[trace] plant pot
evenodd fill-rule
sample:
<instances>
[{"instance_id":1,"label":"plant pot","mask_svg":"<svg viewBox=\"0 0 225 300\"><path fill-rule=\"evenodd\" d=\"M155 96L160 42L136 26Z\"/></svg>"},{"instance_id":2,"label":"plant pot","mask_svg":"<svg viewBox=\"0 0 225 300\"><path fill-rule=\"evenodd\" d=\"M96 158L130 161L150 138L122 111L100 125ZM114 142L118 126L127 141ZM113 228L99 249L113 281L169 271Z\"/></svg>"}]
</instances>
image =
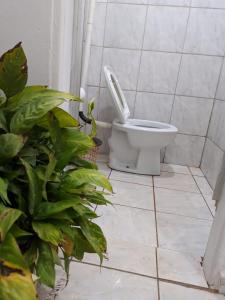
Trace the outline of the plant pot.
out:
<instances>
[{"instance_id":1,"label":"plant pot","mask_svg":"<svg viewBox=\"0 0 225 300\"><path fill-rule=\"evenodd\" d=\"M39 282L37 282L36 286L38 297L39 300L52 300L56 299L57 295L65 288L67 284L67 280L65 272L61 269L57 268L56 273L56 284L54 289L52 289Z\"/></svg>"}]
</instances>

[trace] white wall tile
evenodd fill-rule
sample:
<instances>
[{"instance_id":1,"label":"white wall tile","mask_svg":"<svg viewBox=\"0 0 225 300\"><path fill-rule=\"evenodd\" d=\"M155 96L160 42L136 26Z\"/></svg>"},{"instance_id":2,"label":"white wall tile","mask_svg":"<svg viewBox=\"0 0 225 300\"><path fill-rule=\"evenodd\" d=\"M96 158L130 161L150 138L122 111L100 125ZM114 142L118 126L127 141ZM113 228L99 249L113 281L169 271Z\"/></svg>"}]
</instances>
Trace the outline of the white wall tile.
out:
<instances>
[{"instance_id":1,"label":"white wall tile","mask_svg":"<svg viewBox=\"0 0 225 300\"><path fill-rule=\"evenodd\" d=\"M88 84L94 86L99 86L100 84L101 65L102 55L102 47L91 46L90 59L89 69L88 72L89 72L88 77Z\"/></svg>"},{"instance_id":2,"label":"white wall tile","mask_svg":"<svg viewBox=\"0 0 225 300\"><path fill-rule=\"evenodd\" d=\"M225 101L221 101L217 100L216 101L214 105L212 116L209 129L208 137L213 141L221 148L225 151Z\"/></svg>"},{"instance_id":3,"label":"white wall tile","mask_svg":"<svg viewBox=\"0 0 225 300\"><path fill-rule=\"evenodd\" d=\"M115 3L119 3L132 4L149 4L151 0L110 0L109 2Z\"/></svg>"},{"instance_id":4,"label":"white wall tile","mask_svg":"<svg viewBox=\"0 0 225 300\"><path fill-rule=\"evenodd\" d=\"M188 28L184 51L190 53L196 53L214 55L219 55L223 56L225 49L225 39L221 37L225 36L225 10L209 9L200 9L192 8L191 11Z\"/></svg>"},{"instance_id":5,"label":"white wall tile","mask_svg":"<svg viewBox=\"0 0 225 300\"><path fill-rule=\"evenodd\" d=\"M193 55L184 55L182 60L180 73L178 83L177 90L177 94L201 97L214 98L218 81L221 66L222 62L222 58L218 57L207 56Z\"/></svg>"},{"instance_id":6,"label":"white wall tile","mask_svg":"<svg viewBox=\"0 0 225 300\"><path fill-rule=\"evenodd\" d=\"M173 94L175 91L178 72L181 54L156 52L145 51L142 55L141 65L140 70L140 74L138 86L138 91L145 91L163 93L169 93Z\"/></svg>"},{"instance_id":7,"label":"white wall tile","mask_svg":"<svg viewBox=\"0 0 225 300\"><path fill-rule=\"evenodd\" d=\"M224 61L221 74L219 83L217 91L216 98L221 100L225 100L225 61Z\"/></svg>"},{"instance_id":8,"label":"white wall tile","mask_svg":"<svg viewBox=\"0 0 225 300\"><path fill-rule=\"evenodd\" d=\"M217 177L220 171L221 166L223 159L224 152L208 139L207 139L203 154L203 156L201 164L201 169L206 177L212 188L215 188Z\"/></svg>"},{"instance_id":9,"label":"white wall tile","mask_svg":"<svg viewBox=\"0 0 225 300\"><path fill-rule=\"evenodd\" d=\"M142 92L137 92L136 102L134 116L134 118L139 119L144 119L148 120L165 122L169 122L173 101L173 95L158 94Z\"/></svg>"},{"instance_id":10,"label":"white wall tile","mask_svg":"<svg viewBox=\"0 0 225 300\"><path fill-rule=\"evenodd\" d=\"M204 137L195 136L178 134L176 137L175 142L168 146L166 150L165 161L167 163L171 163L185 165L198 167L200 165L201 159L201 155L203 150L205 139Z\"/></svg>"},{"instance_id":11,"label":"white wall tile","mask_svg":"<svg viewBox=\"0 0 225 300\"><path fill-rule=\"evenodd\" d=\"M114 47L130 49L142 49L142 44L147 6L139 5L117 4L108 4L108 9L106 23L105 39L104 44L107 47Z\"/></svg>"},{"instance_id":12,"label":"white wall tile","mask_svg":"<svg viewBox=\"0 0 225 300\"><path fill-rule=\"evenodd\" d=\"M92 40L92 44L98 46L103 46L104 38L104 28L106 13L106 3L97 3L96 6L94 21L93 25Z\"/></svg>"},{"instance_id":13,"label":"white wall tile","mask_svg":"<svg viewBox=\"0 0 225 300\"><path fill-rule=\"evenodd\" d=\"M98 103L99 103L98 108L98 119L102 121L111 122L116 118L117 118L117 114L115 106L111 95L108 89L106 88L101 88L100 91L100 95ZM135 96L136 92L132 91L124 91L124 94L130 110L131 114L132 117L134 109Z\"/></svg>"},{"instance_id":14,"label":"white wall tile","mask_svg":"<svg viewBox=\"0 0 225 300\"><path fill-rule=\"evenodd\" d=\"M141 52L137 50L130 50L111 48L104 48L103 55L103 66L108 65L112 67L116 74L122 88L128 90L136 90L140 60L140 58ZM101 86L105 87L106 83L104 75L102 70L101 85Z\"/></svg>"},{"instance_id":15,"label":"white wall tile","mask_svg":"<svg viewBox=\"0 0 225 300\"><path fill-rule=\"evenodd\" d=\"M184 133L188 134L204 136L206 135L209 122L213 104L213 100L209 99L196 98L188 97L176 96L173 108L171 123L177 127L180 133Z\"/></svg>"},{"instance_id":16,"label":"white wall tile","mask_svg":"<svg viewBox=\"0 0 225 300\"><path fill-rule=\"evenodd\" d=\"M145 33L144 44L144 49L151 50L158 50L175 52L179 52L183 50L184 39L185 35L189 9L184 7L169 7L157 6L153 7L149 6Z\"/></svg>"},{"instance_id":17,"label":"white wall tile","mask_svg":"<svg viewBox=\"0 0 225 300\"><path fill-rule=\"evenodd\" d=\"M215 8L225 8L225 1L223 0L192 0L192 4L190 4L194 7L198 7Z\"/></svg>"},{"instance_id":18,"label":"white wall tile","mask_svg":"<svg viewBox=\"0 0 225 300\"><path fill-rule=\"evenodd\" d=\"M170 6L168 5L174 6L172 5L177 6L189 6L191 1L192 0L149 0L150 2L150 4L159 5L166 5Z\"/></svg>"}]
</instances>

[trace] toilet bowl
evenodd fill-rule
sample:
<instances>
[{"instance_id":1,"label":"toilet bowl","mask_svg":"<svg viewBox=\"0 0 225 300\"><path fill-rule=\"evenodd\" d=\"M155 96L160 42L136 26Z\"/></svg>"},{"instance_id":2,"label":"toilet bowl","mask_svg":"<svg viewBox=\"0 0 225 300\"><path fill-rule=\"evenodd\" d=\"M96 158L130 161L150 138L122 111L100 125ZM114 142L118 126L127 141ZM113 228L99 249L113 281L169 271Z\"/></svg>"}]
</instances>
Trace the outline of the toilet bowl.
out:
<instances>
[{"instance_id":1,"label":"toilet bowl","mask_svg":"<svg viewBox=\"0 0 225 300\"><path fill-rule=\"evenodd\" d=\"M130 113L125 97L121 89L118 81L111 67L105 65L104 70L105 78L113 100L117 113L117 119L113 121L111 137L109 139L110 152L109 159L109 164L112 169L139 174L160 175L160 155L161 149L173 142L178 131L176 127L172 125L164 123L146 120L133 119L129 119Z\"/></svg>"}]
</instances>

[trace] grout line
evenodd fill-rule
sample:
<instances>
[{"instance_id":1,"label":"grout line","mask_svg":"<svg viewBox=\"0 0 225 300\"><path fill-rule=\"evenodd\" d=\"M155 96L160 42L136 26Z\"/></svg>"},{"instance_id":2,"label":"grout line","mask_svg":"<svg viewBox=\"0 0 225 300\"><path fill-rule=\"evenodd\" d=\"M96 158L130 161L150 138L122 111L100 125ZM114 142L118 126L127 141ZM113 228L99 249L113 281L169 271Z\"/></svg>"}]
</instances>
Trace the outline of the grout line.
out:
<instances>
[{"instance_id":1,"label":"grout line","mask_svg":"<svg viewBox=\"0 0 225 300\"><path fill-rule=\"evenodd\" d=\"M187 8L189 7L197 9L221 10L225 10L225 8L219 7L198 6L198 5L195 6L191 4L186 5L182 5L164 4L155 4L135 3L129 2L123 3L125 2L121 2L117 1L116 4L127 5L134 6L138 5L139 6L146 6L146 5L154 7L161 7L178 8ZM113 4L115 5L115 2L111 1L108 1L108 3ZM106 2L99 1L99 3L104 3Z\"/></svg>"},{"instance_id":2,"label":"grout line","mask_svg":"<svg viewBox=\"0 0 225 300\"><path fill-rule=\"evenodd\" d=\"M127 183L138 185L142 186L151 187L153 187L151 185L138 183L137 182L127 181L126 179L126 181L122 179L117 179L110 177L111 180L122 182Z\"/></svg>"},{"instance_id":3,"label":"grout line","mask_svg":"<svg viewBox=\"0 0 225 300\"><path fill-rule=\"evenodd\" d=\"M196 96L186 95L178 93L177 92L176 96L189 98L193 98L205 100L213 100L213 97L209 98L210 97L204 97ZM162 92L149 91L145 90L138 90L139 93L143 93L152 94L162 95L173 96L174 94ZM131 92L135 92L137 90L133 89L124 89L123 87L123 91ZM88 84L88 87L99 88L99 86L94 84ZM100 86L100 88L104 89L108 89L107 88L106 86ZM224 102L225 100L216 98L215 100L221 101Z\"/></svg>"},{"instance_id":4,"label":"grout line","mask_svg":"<svg viewBox=\"0 0 225 300\"><path fill-rule=\"evenodd\" d=\"M223 58L224 56L225 55L216 54L198 53L192 52L178 51L174 51L153 49L135 48L128 48L116 46L102 46L95 44L91 44L91 46L98 48L112 49L121 50L125 50L137 52L141 51L144 52L154 52L159 53L176 54L186 55L199 56L214 57L219 58ZM187 31L187 28L186 29Z\"/></svg>"},{"instance_id":5,"label":"grout line","mask_svg":"<svg viewBox=\"0 0 225 300\"><path fill-rule=\"evenodd\" d=\"M135 96L133 108L133 118L135 115L137 99L138 89L140 77L141 67L143 53L144 41L146 31L148 15L149 11L150 8L147 5L146 10L144 26L144 29L142 38L142 42L140 57L139 65L137 75L137 80L136 85Z\"/></svg>"},{"instance_id":6,"label":"grout line","mask_svg":"<svg viewBox=\"0 0 225 300\"><path fill-rule=\"evenodd\" d=\"M156 202L155 190L154 183L154 177L152 177L153 190L153 194L154 208L155 221L156 235L157 247L159 247L158 231L157 221L157 217Z\"/></svg>"},{"instance_id":7,"label":"grout line","mask_svg":"<svg viewBox=\"0 0 225 300\"><path fill-rule=\"evenodd\" d=\"M158 247L155 248L156 262L156 266L157 280L157 288L158 296L158 300L160 300L161 296L160 295L160 291L159 276L159 272L158 257Z\"/></svg>"},{"instance_id":8,"label":"grout line","mask_svg":"<svg viewBox=\"0 0 225 300\"><path fill-rule=\"evenodd\" d=\"M204 195L201 190L194 176L192 175L193 178L200 192L200 193L202 196L211 214L214 219L214 216L206 200L205 199ZM206 179L205 176L204 178Z\"/></svg>"},{"instance_id":9,"label":"grout line","mask_svg":"<svg viewBox=\"0 0 225 300\"><path fill-rule=\"evenodd\" d=\"M171 215L176 216L188 218L195 220L206 221L212 221L212 219L208 219L204 218L190 216L184 215L178 213L174 213L166 211L160 210L161 209L156 209L156 213L157 212L161 214ZM132 206L118 203L112 202L113 204L113 206L120 206L128 208L142 210L142 211L151 212L153 213L155 210L153 209L148 209L135 206ZM200 195L199 193L196 195ZM183 192L182 190L181 192Z\"/></svg>"},{"instance_id":10,"label":"grout line","mask_svg":"<svg viewBox=\"0 0 225 300\"><path fill-rule=\"evenodd\" d=\"M117 271L123 273L134 275L146 278L154 279L156 280L173 284L190 288L195 289L206 291L211 293L218 294L218 290L200 286L198 285L190 284L172 280L161 278L160 277L158 278L155 276L147 275L134 272L130 271L127 271L112 267L106 266L101 266L98 264L88 262L80 261L73 259L72 258L72 262L78 263L81 264L88 265L96 267L98 267L101 269L105 269Z\"/></svg>"}]
</instances>

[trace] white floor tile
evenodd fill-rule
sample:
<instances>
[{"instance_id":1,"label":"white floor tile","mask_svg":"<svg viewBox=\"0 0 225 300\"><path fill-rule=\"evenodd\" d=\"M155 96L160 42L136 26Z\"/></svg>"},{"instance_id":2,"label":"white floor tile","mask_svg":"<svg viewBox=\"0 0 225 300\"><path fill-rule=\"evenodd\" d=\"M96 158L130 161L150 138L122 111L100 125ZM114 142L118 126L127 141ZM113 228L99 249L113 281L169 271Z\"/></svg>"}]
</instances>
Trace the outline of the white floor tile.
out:
<instances>
[{"instance_id":1,"label":"white floor tile","mask_svg":"<svg viewBox=\"0 0 225 300\"><path fill-rule=\"evenodd\" d=\"M136 243L135 247L130 247L130 243L122 242L109 241L108 244L107 259L104 260L102 265L108 267L125 271L132 272L143 275L157 277L156 266L156 249L152 247L140 246ZM86 254L84 261L95 264L99 265L99 258L94 254Z\"/></svg>"},{"instance_id":2,"label":"white floor tile","mask_svg":"<svg viewBox=\"0 0 225 300\"><path fill-rule=\"evenodd\" d=\"M204 177L204 175L201 170L200 168L192 167L190 167L191 174L195 176L200 176Z\"/></svg>"},{"instance_id":3,"label":"white floor tile","mask_svg":"<svg viewBox=\"0 0 225 300\"><path fill-rule=\"evenodd\" d=\"M105 207L98 207L97 214L102 216L100 218L96 219L97 223L101 226L106 236L107 240L123 245L124 242L128 246L134 248L138 245L148 247L156 247L156 240L155 219L154 212L150 211L133 208L118 205L113 207L109 206Z\"/></svg>"},{"instance_id":4,"label":"white floor tile","mask_svg":"<svg viewBox=\"0 0 225 300\"><path fill-rule=\"evenodd\" d=\"M190 175L181 174L165 172L162 172L160 176L154 176L154 184L156 187L160 187L165 188L179 190L191 192L199 193L199 190L192 176Z\"/></svg>"},{"instance_id":5,"label":"white floor tile","mask_svg":"<svg viewBox=\"0 0 225 300\"><path fill-rule=\"evenodd\" d=\"M158 234L159 242L159 247L177 251L192 253L199 256L204 256L204 254L208 238L212 223L211 221L205 220L196 219L182 216L175 215L162 213L157 213Z\"/></svg>"},{"instance_id":6,"label":"white floor tile","mask_svg":"<svg viewBox=\"0 0 225 300\"><path fill-rule=\"evenodd\" d=\"M187 216L189 217L207 219L211 220L212 216L207 205L206 204L204 199L201 194L187 192L160 188L155 188L155 195L156 207L157 211Z\"/></svg>"},{"instance_id":7,"label":"white floor tile","mask_svg":"<svg viewBox=\"0 0 225 300\"><path fill-rule=\"evenodd\" d=\"M206 291L199 290L185 287L173 284L162 282L160 282L160 299L163 300L214 300L225 300L225 297L221 295L210 293Z\"/></svg>"},{"instance_id":8,"label":"white floor tile","mask_svg":"<svg viewBox=\"0 0 225 300\"><path fill-rule=\"evenodd\" d=\"M73 262L71 266L71 273L68 286L64 289L56 299L59 300L129 300L135 300L139 299L144 300L158 300L157 291L157 282L153 279L108 269L101 268L94 266Z\"/></svg>"},{"instance_id":9,"label":"white floor tile","mask_svg":"<svg viewBox=\"0 0 225 300\"><path fill-rule=\"evenodd\" d=\"M154 210L153 188L149 186L140 185L136 184L113 180L111 180L111 183L113 187L113 190L115 194L110 197L108 197L110 201L116 204L126 205L145 209Z\"/></svg>"},{"instance_id":10,"label":"white floor tile","mask_svg":"<svg viewBox=\"0 0 225 300\"><path fill-rule=\"evenodd\" d=\"M101 171L107 178L110 174L111 170L107 165L105 162L97 162L97 167L98 165L99 171Z\"/></svg>"},{"instance_id":11,"label":"white floor tile","mask_svg":"<svg viewBox=\"0 0 225 300\"><path fill-rule=\"evenodd\" d=\"M211 195L212 197L213 191L209 184L205 178L205 177L194 176L195 179L200 190L203 195Z\"/></svg>"},{"instance_id":12,"label":"white floor tile","mask_svg":"<svg viewBox=\"0 0 225 300\"><path fill-rule=\"evenodd\" d=\"M159 273L159 278L166 279L184 283L191 284L204 287L208 287L207 283L204 276L203 270L201 266L201 261L200 257L197 257L188 253L168 250L166 249L158 248L157 253Z\"/></svg>"},{"instance_id":13,"label":"white floor tile","mask_svg":"<svg viewBox=\"0 0 225 300\"><path fill-rule=\"evenodd\" d=\"M179 165L169 164L162 163L161 166L161 171L168 172L177 173L186 174L190 175L190 171L189 171L188 167Z\"/></svg>"},{"instance_id":14,"label":"white floor tile","mask_svg":"<svg viewBox=\"0 0 225 300\"><path fill-rule=\"evenodd\" d=\"M216 201L214 200L212 200L212 196L210 195L204 195L204 198L208 205L210 209L213 216L215 215L216 209Z\"/></svg>"},{"instance_id":15,"label":"white floor tile","mask_svg":"<svg viewBox=\"0 0 225 300\"><path fill-rule=\"evenodd\" d=\"M110 176L110 179L116 180L133 183L145 185L152 186L152 176L142 175L135 174L123 172L119 172L119 171L112 170L112 172Z\"/></svg>"}]
</instances>

